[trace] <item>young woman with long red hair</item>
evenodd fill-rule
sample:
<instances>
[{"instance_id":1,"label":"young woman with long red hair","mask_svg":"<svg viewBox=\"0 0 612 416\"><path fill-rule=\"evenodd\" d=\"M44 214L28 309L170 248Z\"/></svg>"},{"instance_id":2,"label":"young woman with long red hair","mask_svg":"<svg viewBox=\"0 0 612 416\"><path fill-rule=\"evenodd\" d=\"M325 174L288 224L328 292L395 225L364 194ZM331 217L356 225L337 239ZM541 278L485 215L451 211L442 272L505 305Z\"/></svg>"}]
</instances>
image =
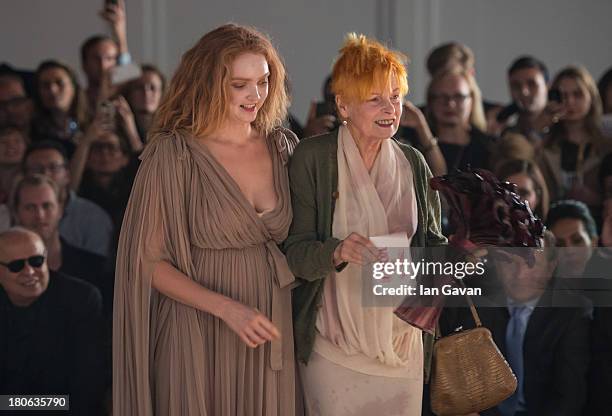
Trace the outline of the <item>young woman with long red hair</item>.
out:
<instances>
[{"instance_id":1,"label":"young woman with long red hair","mask_svg":"<svg viewBox=\"0 0 612 416\"><path fill-rule=\"evenodd\" d=\"M115 415L276 415L294 415L294 366L290 290L293 277L277 244L285 240L292 217L286 162L297 140L291 132L280 127L288 106L283 63L267 37L251 28L228 24L209 32L184 55L158 110L125 215L119 246L115 287L113 405Z\"/></svg>"}]
</instances>

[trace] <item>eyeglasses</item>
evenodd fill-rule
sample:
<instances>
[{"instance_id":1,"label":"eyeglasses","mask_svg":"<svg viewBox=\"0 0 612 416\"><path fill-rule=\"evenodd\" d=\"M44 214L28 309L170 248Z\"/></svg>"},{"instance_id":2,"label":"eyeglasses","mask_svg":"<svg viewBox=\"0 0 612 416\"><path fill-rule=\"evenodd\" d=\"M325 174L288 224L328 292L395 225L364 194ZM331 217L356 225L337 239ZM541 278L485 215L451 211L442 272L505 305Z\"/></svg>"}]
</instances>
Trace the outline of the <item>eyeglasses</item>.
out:
<instances>
[{"instance_id":1,"label":"eyeglasses","mask_svg":"<svg viewBox=\"0 0 612 416\"><path fill-rule=\"evenodd\" d=\"M67 166L64 164L50 164L48 165L34 165L27 167L27 172L30 174L43 174L43 175L47 172L54 174L58 173L63 170Z\"/></svg>"},{"instance_id":2,"label":"eyeglasses","mask_svg":"<svg viewBox=\"0 0 612 416\"><path fill-rule=\"evenodd\" d=\"M469 94L456 94L452 95L442 94L433 94L431 97L433 102L434 101L440 102L446 104L447 104L451 102L452 101L456 103L457 104L463 104L467 99L471 97Z\"/></svg>"},{"instance_id":3,"label":"eyeglasses","mask_svg":"<svg viewBox=\"0 0 612 416\"><path fill-rule=\"evenodd\" d=\"M45 260L45 255L36 255L30 257L26 259L20 259L14 260L8 263L0 262L0 265L7 267L10 272L15 273L19 273L24 269L26 262L32 267L36 268L40 268L44 264Z\"/></svg>"}]
</instances>

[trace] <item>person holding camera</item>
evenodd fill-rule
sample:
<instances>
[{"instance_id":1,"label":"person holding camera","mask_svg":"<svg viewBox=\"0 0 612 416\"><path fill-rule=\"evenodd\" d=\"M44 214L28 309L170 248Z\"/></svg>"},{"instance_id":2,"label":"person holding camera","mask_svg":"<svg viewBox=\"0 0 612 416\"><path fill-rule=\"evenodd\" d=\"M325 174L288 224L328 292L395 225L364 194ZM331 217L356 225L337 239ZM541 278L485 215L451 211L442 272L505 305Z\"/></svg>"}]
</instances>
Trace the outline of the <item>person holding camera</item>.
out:
<instances>
[{"instance_id":1,"label":"person holding camera","mask_svg":"<svg viewBox=\"0 0 612 416\"><path fill-rule=\"evenodd\" d=\"M552 201L563 199L574 199L586 203L595 215L601 204L601 187L598 175L602 158L612 150L611 143L605 139L601 131L602 104L597 87L592 77L585 68L571 66L559 71L551 85L551 89L559 91L561 97L562 115L558 122L552 125L546 138L538 161L547 183Z\"/></svg>"},{"instance_id":2,"label":"person holding camera","mask_svg":"<svg viewBox=\"0 0 612 416\"><path fill-rule=\"evenodd\" d=\"M111 82L111 73L115 67L131 64L131 57L129 53L127 39L127 23L124 0L106 0L104 9L99 12L100 17L109 23L113 36L95 35L90 37L81 45L81 65L87 79L86 95L91 115L95 112L101 102L105 100L116 92Z\"/></svg>"}]
</instances>

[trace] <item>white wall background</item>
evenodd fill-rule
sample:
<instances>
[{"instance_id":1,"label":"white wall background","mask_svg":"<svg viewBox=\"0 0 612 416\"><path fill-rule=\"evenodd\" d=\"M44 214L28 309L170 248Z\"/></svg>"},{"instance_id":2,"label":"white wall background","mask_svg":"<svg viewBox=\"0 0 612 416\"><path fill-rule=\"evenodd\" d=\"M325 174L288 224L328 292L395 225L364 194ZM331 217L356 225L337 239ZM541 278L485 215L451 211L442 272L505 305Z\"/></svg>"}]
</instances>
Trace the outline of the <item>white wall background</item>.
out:
<instances>
[{"instance_id":1,"label":"white wall background","mask_svg":"<svg viewBox=\"0 0 612 416\"><path fill-rule=\"evenodd\" d=\"M569 63L583 63L597 79L612 63L612 26L609 22L612 11L612 0L416 0L232 0L216 1L194 0L127 0L128 34L131 52L136 60L156 63L167 75L171 75L183 52L208 30L229 21L257 26L270 34L285 60L293 85L294 102L292 112L302 119L306 118L309 102L320 97L321 83L330 70L333 59L345 33L355 31L368 34L390 43L410 56L409 76L412 101L421 102L427 81L423 62L429 49L442 42L456 40L468 44L476 53L478 81L487 99L506 101L505 69L516 56L527 53L540 57L548 64L552 73ZM78 47L84 39L93 33L107 33L107 29L97 14L104 0L0 0L0 59L21 68L34 68L44 58L58 58L79 69Z\"/></svg>"}]
</instances>

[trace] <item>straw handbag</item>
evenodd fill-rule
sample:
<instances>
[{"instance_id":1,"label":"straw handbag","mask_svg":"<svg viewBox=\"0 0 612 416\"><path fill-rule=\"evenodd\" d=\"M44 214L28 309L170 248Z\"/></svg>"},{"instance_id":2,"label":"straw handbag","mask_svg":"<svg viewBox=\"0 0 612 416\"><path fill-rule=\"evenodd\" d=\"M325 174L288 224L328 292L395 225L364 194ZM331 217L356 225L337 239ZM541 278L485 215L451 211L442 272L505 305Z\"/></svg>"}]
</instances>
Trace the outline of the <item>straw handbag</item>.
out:
<instances>
[{"instance_id":1,"label":"straw handbag","mask_svg":"<svg viewBox=\"0 0 612 416\"><path fill-rule=\"evenodd\" d=\"M463 415L488 409L497 405L513 394L517 386L517 380L510 367L492 339L492 335L488 329L482 326L480 319L471 298L467 296L471 311L476 324L476 328L455 333L437 340L434 345L433 358L433 368L431 382L431 406L434 413L439 416L452 416Z\"/></svg>"}]
</instances>

